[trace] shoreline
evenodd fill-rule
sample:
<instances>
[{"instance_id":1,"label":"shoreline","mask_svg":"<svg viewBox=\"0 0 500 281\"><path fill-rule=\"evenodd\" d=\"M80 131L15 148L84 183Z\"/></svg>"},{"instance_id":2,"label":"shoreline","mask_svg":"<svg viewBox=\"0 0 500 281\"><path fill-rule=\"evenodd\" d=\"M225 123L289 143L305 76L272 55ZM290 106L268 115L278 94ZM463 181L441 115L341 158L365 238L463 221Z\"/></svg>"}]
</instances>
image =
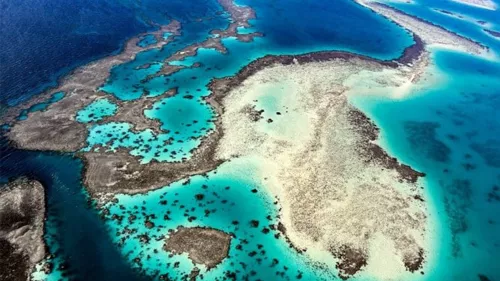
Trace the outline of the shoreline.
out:
<instances>
[{"instance_id":1,"label":"shoreline","mask_svg":"<svg viewBox=\"0 0 500 281\"><path fill-rule=\"evenodd\" d=\"M51 151L74 152L84 147L89 133L85 124L76 123L72 120L77 111L99 98L110 98L119 106L127 101L122 101L99 89L109 77L110 71L114 66L134 59L135 55L140 52L152 49L160 48L174 41L173 37L180 35L180 22L173 20L166 26L161 26L156 32L142 33L128 40L122 52L118 54L106 57L82 66L74 70L59 81L57 86L22 104L14 107L9 107L6 112L2 114L1 119L4 124L12 125L5 134L15 147L37 151ZM216 38L209 38L199 43L195 43L184 48L167 58L160 72L146 78L151 79L157 76L172 74L184 67L172 66L168 62L178 60L182 60L187 57L196 55L198 48L213 48L224 53L226 48L221 44L221 39L233 36L240 40L240 35L246 38L243 42L251 42L255 36L263 36L259 33L237 34L237 27L244 26L250 26L248 20L255 18L255 12L249 7L235 5L231 0L220 0L220 4L231 16L233 22L229 24L226 30L218 30L224 33ZM47 101L52 93L63 91L66 96L57 103L51 104L44 110L40 112L29 113L27 120L16 120L20 113L34 105ZM158 42L144 47L136 46L142 37L149 34L155 36ZM58 123L56 130L43 130L46 123ZM165 39L160 40L164 32L170 32L171 36ZM52 117L47 111L55 111ZM43 141L51 135L51 141ZM109 120L116 120L112 116ZM144 115L143 119L148 119Z\"/></svg>"},{"instance_id":2,"label":"shoreline","mask_svg":"<svg viewBox=\"0 0 500 281\"><path fill-rule=\"evenodd\" d=\"M50 151L73 152L84 147L88 132L86 124L75 122L74 118L78 111L99 98L108 98L110 96L97 89L108 79L111 69L115 66L134 59L139 52L151 49L160 48L173 41L173 36L143 48L136 45L141 40L139 36L128 40L122 53L101 59L75 69L70 75L63 77L59 85L36 97L28 102L18 106L9 108L1 117L3 123L11 125L10 130L4 133L14 147L37 151ZM55 92L63 92L64 96L61 100L50 104L44 110L28 113L26 120L16 120L22 111L42 102L46 102ZM180 25L178 21L174 21L154 32L159 34L168 30L174 35L179 35Z\"/></svg>"},{"instance_id":3,"label":"shoreline","mask_svg":"<svg viewBox=\"0 0 500 281\"><path fill-rule=\"evenodd\" d=\"M203 48L216 50L223 54L227 54L227 49L222 43L222 39L233 37L242 42L252 42L255 37L263 37L264 34L257 32L242 34L238 33L237 29L240 27L251 27L248 21L256 18L256 13L250 6L238 6L231 0L218 0L219 3L225 11L229 13L232 20L225 29L214 29L209 32L214 37L210 37L202 41L191 44L181 49L164 60L164 64L162 68L159 72L147 77L148 80L153 78L170 74L170 69L175 66L170 65L170 62L177 61L181 61L188 57L193 57L197 55L199 49Z\"/></svg>"},{"instance_id":4,"label":"shoreline","mask_svg":"<svg viewBox=\"0 0 500 281\"><path fill-rule=\"evenodd\" d=\"M219 103L222 97L218 97L241 83L247 77L260 70L277 63L287 65L295 63L305 63L319 61L326 61L341 58L347 59L358 58L378 63L392 68L396 68L401 65L410 65L417 61L422 55L426 55L425 43L417 34L413 33L414 44L405 48L399 58L392 60L378 60L366 56L340 51L323 51L297 55L269 55L253 61L238 71L234 76L211 80L207 87L213 92L203 98L216 113L215 128L209 133L201 138L201 143L193 152L191 160L174 163L165 163L154 161L145 165L138 164L137 157L128 154L126 148L114 153L87 153L77 152L76 156L82 160L84 164L82 180L92 198L100 202L104 202L114 194L119 193L134 194L147 192L186 178L194 175L206 173L215 169L226 160L214 158L214 146L223 136L219 117L224 113ZM130 173L121 171L121 167L127 167L130 163L137 168L137 175L130 177ZM387 161L387 165L395 167L399 165L401 172L405 173L405 167L396 161L391 164ZM100 171L101 177L109 177L105 180L99 180L99 176L93 175L91 170ZM418 176L407 173L408 177L415 180ZM112 164L110 166L95 164L100 162ZM119 183L120 177L128 177L123 182ZM140 38L133 38L131 42L137 43ZM382 155L383 150L379 149L375 154ZM115 100L114 96L104 95L103 96ZM161 171L166 169L170 172L165 175ZM147 179L142 178L141 174L145 174ZM20 147L16 143L11 141L15 146ZM85 140L79 144L83 146ZM125 186L134 186L129 189Z\"/></svg>"},{"instance_id":5,"label":"shoreline","mask_svg":"<svg viewBox=\"0 0 500 281\"><path fill-rule=\"evenodd\" d=\"M112 158L117 155L106 153L88 153L77 151L85 146L89 132L87 128L90 124L84 124L73 121L73 117L80 110L97 99L106 98L118 105L118 112L127 111L125 107L130 102L132 107L134 102L121 101L113 96L100 91L98 87L102 85L110 75L109 70L114 66L133 59L137 53L154 48L159 48L173 41L171 36L166 40L161 41L143 48L136 45L145 34L152 34L157 37L168 31L174 35L180 35L180 23L174 20L168 26L162 27L154 33L141 34L129 40L123 52L117 55L105 58L81 67L65 77L57 87L18 107L9 108L10 112L1 117L7 123L15 123L6 134L9 139L10 144L18 148L41 151L76 152L76 156L84 160L84 176L82 180L87 186L87 190L96 198L95 190L86 171L92 166L92 160L101 155L101 159ZM231 1L221 0L221 4L226 11L230 13L233 20L223 34L219 34L218 38L209 38L201 43L190 45L169 57L167 61L184 58L195 54L198 49L204 47L214 48L220 51L224 48L220 42L222 38L233 36L246 42L251 41L247 39L263 35L258 33L243 34L241 39L237 33L237 26L250 26L248 20L255 17L255 12L249 7L236 5ZM154 186L140 187L129 192L137 193L147 191L183 178L189 175L204 173L214 169L221 161L216 161L208 166L201 164L203 160L184 161L180 163L161 163L153 161L151 169L143 168L147 165L140 165L135 157L126 153L122 156L127 160L117 166L127 166L130 161L140 170L146 170L146 173L161 174L162 169L172 171L169 176L157 175L158 181ZM29 114L29 119L16 121L19 112L45 99L54 92L63 91L67 88L71 89L60 102L49 105L46 110ZM210 158L211 151L203 148L211 145L202 145L193 150L193 159ZM93 68L99 67L104 64L103 75L94 74L90 80L85 76L87 71L96 72ZM162 95L153 98L141 97L142 102L151 103L163 97L175 94L168 91ZM116 115L101 119L97 124L110 121L121 121ZM148 124L161 124L147 119L143 112L140 117ZM169 74L179 70L179 67L170 67L166 64ZM111 186L114 194L121 191L126 193L128 189L117 189ZM142 128L141 124L132 122L133 129ZM110 175L117 171L116 167L104 167L110 170ZM105 181L101 187L109 186L109 181ZM190 47L195 52L184 52ZM157 130L150 128L158 134L159 126Z\"/></svg>"},{"instance_id":6,"label":"shoreline","mask_svg":"<svg viewBox=\"0 0 500 281\"><path fill-rule=\"evenodd\" d=\"M253 61L238 71L234 76L211 80L207 87L213 92L203 98L215 111L219 117L221 114L220 106L213 102L220 98L212 96L221 94L215 91L228 91L228 89L234 87L247 77L260 70L270 65L277 63L287 65L294 63L304 63L318 61L326 61L339 58L349 59L354 58L364 59L368 61L377 62L388 67L397 68L399 64L410 65L416 61L425 51L425 40L422 40L418 34L412 32L414 40L414 44L405 48L402 54L399 58L392 60L378 60L366 56L340 51L322 51L293 56L294 55L268 55ZM66 152L72 152L84 146L88 132L84 127L86 125L73 122L70 117L67 121L60 125L69 127L76 124L78 128L68 129L71 134L70 140L66 139L65 144L71 143L70 147L65 148L55 147L48 143L40 149L32 146L16 142L12 132L21 124L25 124L27 121L16 121L12 131L6 133L9 137L10 143L19 148L45 151L50 150ZM7 122L17 118L19 112L35 104L41 100L45 100L53 93L59 91L64 91L66 84L70 84L74 80L79 80L76 76L98 63L99 61L81 67L75 70L73 74L63 78L62 84L55 88L18 107L9 108L8 112L2 116L2 119ZM170 40L160 41L145 48L141 48L136 46L141 37L138 36L128 41L124 50L121 54L103 59L105 61L114 61L108 68L123 62L114 60L127 56L134 57L138 52L149 49L158 48L172 41L170 36ZM251 8L233 5L229 5L232 1L220 0L221 3L226 11L230 12L233 17L237 14L243 14L242 18L228 25L228 30L236 23L242 25L248 25L248 19L254 18L255 14ZM199 147L194 150L199 151L205 150L202 146L210 146L210 144L203 145L206 142L211 143L216 142L219 137L213 137L221 134L221 132L211 133L204 136ZM179 23L174 20L166 27L162 27L153 34L159 35L163 34L166 30L171 30L174 35L179 34ZM106 98L110 98L119 105L125 102L117 100L114 96L104 94L99 91L93 90L92 94L94 100L101 97ZM54 104L62 104L66 101L70 100L67 96L74 96L73 92L68 94L60 101ZM111 116L104 119L97 123L102 123L110 120L117 121L117 117ZM173 178L181 179L194 174L186 173ZM365 6L378 6L387 7L392 10L394 9L385 5L376 3L377 4ZM216 118L214 131L218 131L218 122ZM40 112L45 112L55 105L51 104L48 108ZM86 84L85 88L89 89L94 87ZM41 114L38 112L28 114L33 115ZM84 132L83 136L75 132ZM158 130L151 128L154 132L158 133ZM196 51L201 45L194 47ZM195 161L187 160L186 162L199 162ZM392 21L388 16L381 14ZM133 127L136 128L136 124L132 123ZM179 54L175 53L172 58ZM103 84L94 82L93 84ZM197 158L194 154L192 158ZM145 100L150 98L143 97ZM206 156L200 157L206 159ZM208 165L212 167L215 165ZM208 169L201 169L205 171ZM366 5L359 2L362 5Z\"/></svg>"},{"instance_id":7,"label":"shoreline","mask_svg":"<svg viewBox=\"0 0 500 281\"><path fill-rule=\"evenodd\" d=\"M228 159L216 159L215 150L218 142L224 135L220 118L223 114L224 110L220 103L226 93L231 89L238 86L249 76L269 66L276 64L288 65L297 63L302 64L313 62L330 61L336 59L360 59L375 63L392 68L396 68L401 64L400 60L405 63L414 62L419 58L426 55L423 45L419 39L415 44L406 48L404 54L397 60L383 61L360 55L341 51L326 51L297 55L285 55L277 56L269 55L256 60L245 66L234 76L211 80L207 86L212 93L202 98L215 112L214 128L200 139L200 145L192 151L192 157L186 161L174 163L165 163L154 161L148 164L131 165L139 167L149 166L151 168L143 169L139 168L135 171L148 174L148 182L140 181L141 176L137 175L136 189L120 188L121 184L116 184L107 188L99 184L93 183L97 179L87 176L83 177L84 183L93 198L108 197L115 193L135 194L144 193L168 185L173 182L182 180L194 175L204 174L215 169ZM112 154L106 153L101 155L94 152L78 153L84 162L85 175L93 174L87 169L99 170L106 175L115 177L116 170L111 172L105 167L96 168L94 163L113 161L103 159L131 159L124 162L131 163L137 157L129 155L125 149L120 149ZM386 162L390 166L398 166L402 174L406 174L405 178L415 181L418 176L407 172L406 165L391 161ZM168 169L169 173L161 175L154 175L163 169ZM374 150L375 154L381 156L382 152ZM102 187L97 189L91 187L99 185ZM131 181L122 184L130 185ZM108 192L113 194L103 195Z\"/></svg>"},{"instance_id":8,"label":"shoreline","mask_svg":"<svg viewBox=\"0 0 500 281\"><path fill-rule=\"evenodd\" d=\"M173 170L169 163L154 162L150 164L158 168L152 172L151 181L160 178L158 182L148 182L150 179L149 174L137 176L137 181L129 181L121 185L131 185L135 187L118 190L112 186L108 188L91 190L87 187L86 189L96 202L104 202L110 200L116 193L139 194L154 190L170 183L186 179L193 175L200 175L216 169L228 159L217 159L211 149L216 146L225 135L220 120L226 110L222 104L227 93L243 84L247 78L268 67L272 67L278 64L282 65L305 64L313 62L322 62L339 59L366 59L391 68L410 67L422 56L428 55L425 50L426 43L415 33L401 25L399 25L412 33L415 43L405 48L401 56L393 60L378 60L347 52L323 51L298 55L266 56L253 61L241 69L233 76L211 80L208 86L211 91L210 95L203 98L217 114L213 131L203 137L201 143L195 150L192 158L184 162L175 164ZM346 276L363 273L367 268L366 263L370 263L369 259L355 248L342 248L331 251L340 261L336 266L340 270L346 270L350 264L355 264L357 269L351 272L346 271ZM374 144L373 151L374 159L382 159L388 169L396 169L401 176L402 180L415 183L424 175L393 158L380 146ZM95 173L90 171L91 162L101 162L110 163L107 159L112 159L115 153L104 153L100 152L87 156L102 155L102 159L98 157L91 161L86 160L86 153L77 153L77 157L83 161L81 180L85 186L89 186L86 176ZM417 256L406 259L404 263L407 270L413 272L424 268L428 270L426 265L433 261L422 249ZM367 138L372 141L377 139L378 127L372 122L372 131L366 132ZM371 121L362 111L354 111L354 115L359 118L358 122L365 123ZM127 159L134 161L138 158L128 154L127 149L119 150L116 154L125 153L120 160ZM299 246L295 245L286 232L281 232L288 244L300 253ZM101 120L98 124L120 119L114 115ZM221 96L218 97L212 87L219 88ZM131 122L134 130L140 130L135 121ZM102 95L111 100L118 100L112 95ZM156 133L160 132L151 126L144 125L146 129L152 129ZM148 98L143 97L140 99L149 99L153 102L157 97ZM165 175L165 170L169 170L171 177ZM157 98L163 97L168 94L164 93ZM418 197L413 198L421 201ZM101 208L98 203L97 208Z\"/></svg>"}]
</instances>

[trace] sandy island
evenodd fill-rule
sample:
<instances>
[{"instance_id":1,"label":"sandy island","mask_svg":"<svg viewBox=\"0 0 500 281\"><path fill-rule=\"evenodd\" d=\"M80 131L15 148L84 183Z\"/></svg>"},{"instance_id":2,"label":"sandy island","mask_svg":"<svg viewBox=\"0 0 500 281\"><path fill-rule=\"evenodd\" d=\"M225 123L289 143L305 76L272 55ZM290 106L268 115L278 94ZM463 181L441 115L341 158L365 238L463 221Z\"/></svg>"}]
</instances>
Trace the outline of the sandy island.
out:
<instances>
[{"instance_id":1,"label":"sandy island","mask_svg":"<svg viewBox=\"0 0 500 281\"><path fill-rule=\"evenodd\" d=\"M38 182L22 178L0 187L0 280L30 280L30 275L36 264L44 258L46 253L45 244L43 237L44 232L45 204L44 190L42 185ZM45 270L50 270L50 268L45 268Z\"/></svg>"}]
</instances>

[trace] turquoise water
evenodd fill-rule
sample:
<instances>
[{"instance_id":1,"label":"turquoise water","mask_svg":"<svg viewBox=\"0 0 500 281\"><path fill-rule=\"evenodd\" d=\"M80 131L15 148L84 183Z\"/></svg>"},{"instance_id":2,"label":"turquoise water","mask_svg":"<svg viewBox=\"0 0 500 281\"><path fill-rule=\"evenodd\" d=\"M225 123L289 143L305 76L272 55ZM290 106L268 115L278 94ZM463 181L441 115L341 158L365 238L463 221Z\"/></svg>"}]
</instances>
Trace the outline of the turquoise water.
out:
<instances>
[{"instance_id":1,"label":"turquoise water","mask_svg":"<svg viewBox=\"0 0 500 281\"><path fill-rule=\"evenodd\" d=\"M438 218L437 232L438 236L435 265L426 274L426 280L479 280L479 274L495 281L500 279L500 229L498 217L500 206L497 188L500 184L500 115L497 109L500 104L500 64L497 60L489 60L447 50L435 50L432 54L440 80L431 88L412 92L408 98L398 101L377 97L355 98L353 102L375 119L383 132L382 144L396 157L427 174L426 188ZM499 43L486 36L474 22L458 20L428 9L434 5L453 12L466 14L470 17L488 20L495 25L500 24L500 17L492 16L499 13L477 9L466 9L455 3L437 1L426 7L428 3L422 0L422 5L396 5L409 12L441 24L452 31L465 35L490 47L492 52L500 51Z\"/></svg>"},{"instance_id":2,"label":"turquoise water","mask_svg":"<svg viewBox=\"0 0 500 281\"><path fill-rule=\"evenodd\" d=\"M409 98L398 102L376 98L366 98L355 101L366 112L376 119L384 134L383 143L396 157L428 174L427 189L439 219L436 264L432 270L427 272L427 280L478 280L481 275L493 280L500 280L500 222L498 218L500 207L498 187L500 183L500 115L498 111L500 104L500 64L498 59L490 60L452 51L436 50L433 55L437 70L443 78L433 88L413 92ZM441 25L450 30L468 37L489 47L492 53L500 53L500 41L485 34L477 20L485 20L491 29L500 27L500 13L462 5L449 1L419 1L414 5L395 4L398 8ZM443 9L462 15L466 20L435 13L431 8Z\"/></svg>"},{"instance_id":3,"label":"turquoise water","mask_svg":"<svg viewBox=\"0 0 500 281\"><path fill-rule=\"evenodd\" d=\"M145 114L148 118L159 119L166 135L157 136L162 140L167 135L177 141L176 155L182 155L182 157L146 156L144 152L150 154L149 150L134 150L131 154L140 155L145 159L155 159L161 161L177 161L182 158L190 156L189 152L198 144L195 140L202 136L213 127L213 112L200 98L209 94L206 86L212 78L218 78L233 75L251 61L268 54L295 54L330 49L347 50L384 59L398 58L404 48L413 43L410 35L393 24L385 22L382 17L370 13L366 10L348 1L341 1L338 6L327 8L321 6L314 8L314 13L321 11L329 16L323 29L334 30L334 34L324 34L320 37L315 30L319 27L312 21L303 22L306 26L298 30L305 34L311 32L318 36L307 36L308 41L300 41L292 46L283 44L283 38L287 37L288 42L296 40L298 34L283 33L284 22L275 22L271 26L265 16L261 16L251 21L255 26L250 30L264 32L266 36L261 38L257 37L252 43L243 43L233 38L222 39L223 43L228 49L227 55L212 49L200 49L196 56L169 63L175 65L190 66L197 62L202 62L201 67L183 69L169 76L157 75L163 65L163 60L174 52L191 43L191 39L178 38L173 42L183 45L169 45L165 48L149 50L138 54L133 61L114 67L107 83L100 89L122 100L132 101L143 96L158 96L176 87L179 95L161 100L154 105L152 110L146 110ZM287 3L291 8L289 14L278 17L288 21L292 18L300 21L300 7L299 2ZM256 3L254 7L258 15L264 15L270 11L275 13L281 11L275 6L268 7L265 3ZM364 26L351 16L360 17L376 29L368 35ZM97 141L89 135L89 145L104 144L110 139L106 138ZM354 44L360 36L372 43L369 44ZM340 21L345 25L352 24L348 29L337 30ZM189 34L191 26L186 26L182 34ZM125 132L131 139L135 139L133 132ZM207 28L204 36L207 37L211 29ZM345 13L339 14L338 9L343 9ZM197 40L202 41L203 34ZM273 19L275 14L268 17Z\"/></svg>"},{"instance_id":4,"label":"turquoise water","mask_svg":"<svg viewBox=\"0 0 500 281\"><path fill-rule=\"evenodd\" d=\"M212 172L205 176L197 176L190 178L189 184L178 182L164 188L142 195L118 195L118 203L111 203L106 206L110 212L107 216L107 223L113 233L119 233L115 238L115 242L119 244L127 258L134 261L133 266L138 268L146 274L158 278L163 275L178 281L195 267L185 254L170 256L162 249L165 237L169 236L169 231L174 230L178 227L205 226L212 227L232 234L229 259L225 259L217 268L209 271L201 267L205 280L215 280L229 272L235 273L236 280L243 280L247 278L265 280L285 280L298 279L309 280L327 276L325 271L316 270L306 263L306 259L298 257L295 251L286 244L276 229L278 213L273 201L258 184L234 175L233 167L220 167L217 173ZM154 225L150 228L145 226L146 220Z\"/></svg>"},{"instance_id":5,"label":"turquoise water","mask_svg":"<svg viewBox=\"0 0 500 281\"><path fill-rule=\"evenodd\" d=\"M25 176L40 181L45 188L46 208L47 219L45 223L45 240L52 256L50 260L54 266L54 272L47 276L40 272L34 275L33 280L55 281L60 280L121 280L140 281L144 279L136 275L125 259L111 242L109 233L96 211L91 205L81 183L80 175L82 174L83 163L68 155L63 155L56 153L39 152L19 150L8 146L7 140L0 136L0 183L5 183L10 179Z\"/></svg>"},{"instance_id":6,"label":"turquoise water","mask_svg":"<svg viewBox=\"0 0 500 281\"><path fill-rule=\"evenodd\" d=\"M65 96L64 92L56 92L45 102L40 103L36 104L25 110L21 111L21 112L17 119L20 120L24 120L28 118L28 114L33 112L45 110L49 105L56 102L60 100Z\"/></svg>"},{"instance_id":7,"label":"turquoise water","mask_svg":"<svg viewBox=\"0 0 500 281\"><path fill-rule=\"evenodd\" d=\"M94 126L90 130L88 138L88 147L83 150L89 151L96 145L102 146L107 151L115 151L120 148L125 148L129 149L131 155L138 156L142 163L148 163L153 160L162 161L174 162L189 158L192 154L185 148L196 148L199 144L199 139L184 140L174 138L175 132L171 134L161 134L157 135L151 130L147 130L136 132L132 131L132 127L129 123L119 122L121 123L113 122Z\"/></svg>"},{"instance_id":8,"label":"turquoise water","mask_svg":"<svg viewBox=\"0 0 500 281\"><path fill-rule=\"evenodd\" d=\"M103 98L95 101L90 104L79 111L76 116L76 121L83 123L88 123L98 121L108 116L112 116L118 109L117 105L111 102L107 98Z\"/></svg>"},{"instance_id":9,"label":"turquoise water","mask_svg":"<svg viewBox=\"0 0 500 281\"><path fill-rule=\"evenodd\" d=\"M209 91L206 86L212 78L219 78L233 75L248 63L269 53L274 54L281 54L280 45L270 49L268 39L258 37L251 43L245 43L232 38L221 40L228 50L228 54L222 54L213 49L199 49L197 55L180 61L171 62L172 65L192 66L194 63L201 62L201 67L184 68L177 72L168 76L157 76L150 79L146 77L156 74L161 68L162 62L151 63L151 59L158 57L158 50L151 50L139 54L134 61L116 67L106 85L102 86L103 91L114 94L117 98L130 101L145 96L158 96L176 87L179 94L174 97L166 98L154 104L152 110L146 110L145 114L148 118L159 119L165 132L176 133L173 137L184 142L183 151L190 151L193 147L190 141L194 138L198 138L208 131L213 125L213 113L207 104L202 101L201 97L208 95ZM285 51L285 54L315 51L320 49L298 49L291 52ZM400 51L405 45L401 45L397 50L386 56L392 58L397 57ZM402 40L402 42L411 44L411 39L404 37L409 40ZM147 68L137 68L148 64ZM400 35L407 36L406 32Z\"/></svg>"},{"instance_id":10,"label":"turquoise water","mask_svg":"<svg viewBox=\"0 0 500 281\"><path fill-rule=\"evenodd\" d=\"M448 1L442 0L438 1L426 0L420 0L411 5L400 3L391 3L391 5L409 13L425 19L441 26L456 33L472 39L485 45L497 52L500 47L500 41L484 32L484 28L495 30L500 30L500 24L499 19L500 15L500 11L492 11L460 4L453 1ZM453 13L457 16L448 16L438 12L434 9L445 10ZM486 21L485 25L478 23L478 21ZM457 18L459 14L463 18Z\"/></svg>"},{"instance_id":11,"label":"turquoise water","mask_svg":"<svg viewBox=\"0 0 500 281\"><path fill-rule=\"evenodd\" d=\"M162 37L164 40L168 39L168 37L172 36L172 33L168 32L164 32L162 36Z\"/></svg>"}]
</instances>

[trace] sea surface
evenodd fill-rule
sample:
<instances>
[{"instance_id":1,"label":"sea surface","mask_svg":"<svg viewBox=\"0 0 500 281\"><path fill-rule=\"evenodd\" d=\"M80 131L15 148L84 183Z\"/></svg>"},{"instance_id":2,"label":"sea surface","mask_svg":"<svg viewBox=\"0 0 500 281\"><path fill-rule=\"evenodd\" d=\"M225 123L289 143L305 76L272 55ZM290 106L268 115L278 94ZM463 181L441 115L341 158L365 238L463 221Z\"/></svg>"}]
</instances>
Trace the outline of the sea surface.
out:
<instances>
[{"instance_id":1,"label":"sea surface","mask_svg":"<svg viewBox=\"0 0 500 281\"><path fill-rule=\"evenodd\" d=\"M141 33L140 47L154 43L150 36L143 34L175 19L182 23L182 34L164 48L142 52L133 60L113 68L110 77L101 89L120 100L131 101L148 96L157 96L177 86L179 95L159 100L145 115L160 120L163 133L155 137L150 130L132 131L129 123L112 123L93 126L89 135L87 151L99 144L110 150L126 148L144 163L152 161L178 161L191 156L189 151L199 145L199 138L213 127L214 112L201 98L210 93L206 86L210 79L233 75L249 62L268 54L296 54L324 50L343 50L380 59L396 59L413 40L410 34L385 18L348 0L329 1L265 0L239 0L237 4L252 6L258 16L244 32L261 31L264 35L246 44L230 38L222 40L228 50L227 55L211 49L201 49L196 56L172 64L191 65L201 61L201 67L184 69L167 77L159 76L146 82L144 78L158 72L167 57L186 46L210 38L210 30L224 28L229 24L229 18L215 0L177 1L71 1L5 1L0 4L4 17L0 20L1 104L11 106L40 93L77 66L120 51L126 40ZM483 28L500 31L500 12L481 9L447 1L418 0L410 4L392 1L388 4L488 46L494 58L485 58L433 47L431 54L434 64L428 69L437 81L432 87L413 91L398 100L368 93L352 97L351 102L372 118L381 130L380 144L401 161L426 174L423 184L430 209L437 219L432 226L435 247L431 249L424 275L414 275L411 280L459 280L500 280L500 193L493 188L500 186L500 84L500 40L484 32ZM23 175L38 180L46 187L48 215L46 241L55 258L56 270L48 276L39 271L34 274L35 280L146 280L148 276L158 280L163 274L175 279L191 271L193 266L184 254L171 257L161 249L167 230L181 226L209 226L235 233L237 238L231 244L230 257L214 270L203 272L206 280L214 280L229 271L261 280L335 280L334 269L319 268L287 245L269 225L277 223L278 208L261 183L250 181L244 174L252 170L248 163L231 162L204 177L199 176L141 195L118 195L118 203L109 203L110 214L102 218L90 200L81 182L82 162L69 154L24 151L13 148L3 137L0 141L0 181L4 182ZM82 109L76 117L77 122L91 123L113 114L117 107L110 100L101 99ZM143 222L147 218L155 223L154 229L146 229ZM135 229L133 234L122 240L124 228ZM151 242L143 246L140 240L147 232ZM171 138L176 140L166 147L156 146ZM124 216L123 224L111 219L112 215ZM50 102L57 102L65 93L57 93ZM48 104L42 104L27 111L43 110ZM361 275L351 280L377 280ZM138 216L134 222L128 223L130 214ZM130 137L121 141L115 139L124 134ZM249 224L253 220L260 222L258 228ZM453 16L437 10L453 12ZM27 118L28 112L18 118Z\"/></svg>"}]
</instances>

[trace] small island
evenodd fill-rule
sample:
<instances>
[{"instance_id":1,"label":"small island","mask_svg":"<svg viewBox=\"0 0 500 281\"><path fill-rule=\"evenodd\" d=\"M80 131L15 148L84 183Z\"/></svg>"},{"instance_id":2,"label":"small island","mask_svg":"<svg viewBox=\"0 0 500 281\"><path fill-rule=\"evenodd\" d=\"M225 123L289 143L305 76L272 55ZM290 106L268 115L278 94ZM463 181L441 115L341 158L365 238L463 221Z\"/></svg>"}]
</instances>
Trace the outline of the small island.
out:
<instances>
[{"instance_id":1,"label":"small island","mask_svg":"<svg viewBox=\"0 0 500 281\"><path fill-rule=\"evenodd\" d=\"M189 228L183 227L179 227L176 231L171 233L165 242L164 249L166 251L175 254L187 253L190 259L197 265L204 265L208 269L214 268L224 260L228 256L231 239L231 235L217 229L201 227L193 227Z\"/></svg>"}]
</instances>

